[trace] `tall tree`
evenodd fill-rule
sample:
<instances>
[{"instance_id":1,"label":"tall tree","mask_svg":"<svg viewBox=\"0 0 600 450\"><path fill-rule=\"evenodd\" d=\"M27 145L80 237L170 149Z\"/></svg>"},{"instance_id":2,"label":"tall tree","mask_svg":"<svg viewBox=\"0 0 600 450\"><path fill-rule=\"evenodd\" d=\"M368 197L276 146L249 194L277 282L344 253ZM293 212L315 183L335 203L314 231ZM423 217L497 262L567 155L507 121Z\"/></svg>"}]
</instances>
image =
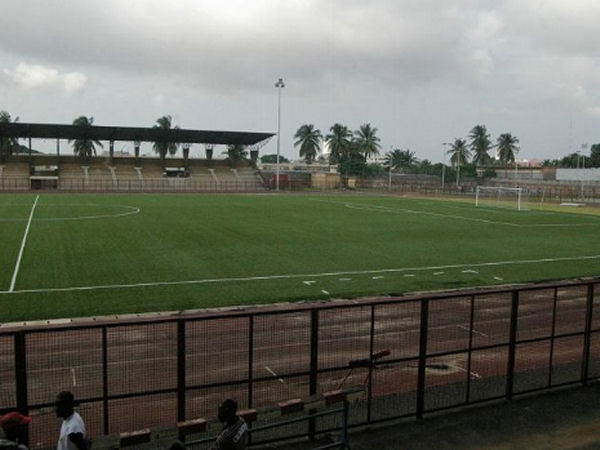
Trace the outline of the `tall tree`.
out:
<instances>
[{"instance_id":1,"label":"tall tree","mask_svg":"<svg viewBox=\"0 0 600 450\"><path fill-rule=\"evenodd\" d=\"M166 140L162 141L158 141L153 144L154 153L158 153L163 164L167 154L172 155L176 154L179 144ZM168 114L157 119L155 124L153 128L164 130L166 133L172 129L179 129L179 126L172 127L172 117Z\"/></svg>"},{"instance_id":2,"label":"tall tree","mask_svg":"<svg viewBox=\"0 0 600 450\"><path fill-rule=\"evenodd\" d=\"M510 163L515 163L515 157L519 150L519 139L509 133L502 133L497 139L498 156L501 162L504 163L506 169Z\"/></svg>"},{"instance_id":3,"label":"tall tree","mask_svg":"<svg viewBox=\"0 0 600 450\"><path fill-rule=\"evenodd\" d=\"M18 147L18 138L14 137L10 137L0 136L0 163L4 163L8 158ZM11 119L11 115L6 111L0 111L0 123L13 123L18 122L19 118Z\"/></svg>"},{"instance_id":4,"label":"tall tree","mask_svg":"<svg viewBox=\"0 0 600 450\"><path fill-rule=\"evenodd\" d=\"M600 167L600 144L597 143L592 145L590 151L590 155L589 166L592 167Z\"/></svg>"},{"instance_id":5,"label":"tall tree","mask_svg":"<svg viewBox=\"0 0 600 450\"><path fill-rule=\"evenodd\" d=\"M485 125L477 125L469 132L469 137L471 140L469 144L473 155L473 162L478 166L485 166L491 162L491 158L488 152L492 149L492 145L489 134Z\"/></svg>"},{"instance_id":6,"label":"tall tree","mask_svg":"<svg viewBox=\"0 0 600 450\"><path fill-rule=\"evenodd\" d=\"M362 153L365 157L367 159L372 156L378 155L380 148L380 138L376 136L377 128L371 127L370 123L360 125L360 128L354 132L355 138L355 142L357 146L357 150Z\"/></svg>"},{"instance_id":7,"label":"tall tree","mask_svg":"<svg viewBox=\"0 0 600 450\"><path fill-rule=\"evenodd\" d=\"M389 171L390 165L393 170L398 170L403 173L408 169L412 168L416 165L418 161L416 157L414 152L410 151L409 149L405 150L395 149L395 150L388 152L385 157L385 165Z\"/></svg>"},{"instance_id":8,"label":"tall tree","mask_svg":"<svg viewBox=\"0 0 600 450\"><path fill-rule=\"evenodd\" d=\"M227 146L227 151L222 154L227 154L227 159L232 167L236 167L238 163L246 159L248 155L245 145L236 144L232 144Z\"/></svg>"},{"instance_id":9,"label":"tall tree","mask_svg":"<svg viewBox=\"0 0 600 450\"><path fill-rule=\"evenodd\" d=\"M450 160L451 164L457 169L457 175L456 184L458 188L460 179L460 168L468 163L468 161L471 155L469 149L468 149L466 140L462 139L456 138L450 146L450 148L447 153L451 155Z\"/></svg>"},{"instance_id":10,"label":"tall tree","mask_svg":"<svg viewBox=\"0 0 600 450\"><path fill-rule=\"evenodd\" d=\"M330 134L326 135L325 140L328 145L330 154L329 159L330 164L335 164L339 163L341 158L346 156L351 152L352 133L346 126L336 123L330 129Z\"/></svg>"},{"instance_id":11,"label":"tall tree","mask_svg":"<svg viewBox=\"0 0 600 450\"><path fill-rule=\"evenodd\" d=\"M81 158L82 162L87 163L91 158L91 157L96 155L96 146L103 147L103 144L99 141L86 137L86 131L90 129L93 125L94 119L93 117L79 116L72 123L74 126L82 128L84 130L84 137L80 139L72 139L68 141L73 143L73 153Z\"/></svg>"},{"instance_id":12,"label":"tall tree","mask_svg":"<svg viewBox=\"0 0 600 450\"><path fill-rule=\"evenodd\" d=\"M294 136L295 140L294 145L296 147L300 146L299 155L305 160L306 164L312 164L316 158L320 147L320 141L323 139L320 130L314 128L314 125L310 124L303 124L297 131Z\"/></svg>"}]
</instances>

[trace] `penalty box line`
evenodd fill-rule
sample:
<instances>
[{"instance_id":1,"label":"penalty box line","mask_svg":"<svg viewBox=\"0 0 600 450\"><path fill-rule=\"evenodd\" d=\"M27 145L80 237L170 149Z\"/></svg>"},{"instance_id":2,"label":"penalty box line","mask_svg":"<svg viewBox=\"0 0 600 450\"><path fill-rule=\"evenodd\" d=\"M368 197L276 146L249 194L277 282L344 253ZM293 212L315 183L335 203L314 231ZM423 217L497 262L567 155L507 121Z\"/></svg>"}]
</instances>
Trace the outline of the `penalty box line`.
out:
<instances>
[{"instance_id":1,"label":"penalty box line","mask_svg":"<svg viewBox=\"0 0 600 450\"><path fill-rule=\"evenodd\" d=\"M191 280L135 283L129 284L99 285L74 287L29 289L0 291L0 295L13 294L24 294L66 292L86 291L148 287L210 284L244 282L315 278L322 278L335 276L390 273L399 273L411 271L422 271L479 267L489 267L509 265L532 264L574 261L595 260L600 259L600 255L565 257L502 261L470 264L459 264L417 267L380 269L353 271L328 272L300 274L290 274L229 278L222 278Z\"/></svg>"}]
</instances>

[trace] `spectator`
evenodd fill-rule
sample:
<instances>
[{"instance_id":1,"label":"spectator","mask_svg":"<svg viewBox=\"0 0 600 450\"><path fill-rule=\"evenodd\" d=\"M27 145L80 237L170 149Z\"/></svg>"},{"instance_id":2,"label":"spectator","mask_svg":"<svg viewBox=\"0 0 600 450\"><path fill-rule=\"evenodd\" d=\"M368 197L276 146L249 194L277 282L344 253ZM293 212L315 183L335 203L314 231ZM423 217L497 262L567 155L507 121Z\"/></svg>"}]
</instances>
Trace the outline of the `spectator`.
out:
<instances>
[{"instance_id":1,"label":"spectator","mask_svg":"<svg viewBox=\"0 0 600 450\"><path fill-rule=\"evenodd\" d=\"M0 449L4 450L6 449L27 450L26 446L19 443L24 441L24 437L27 425L31 422L32 418L15 411L6 414L0 417L0 426L4 434L4 439L0 438Z\"/></svg>"},{"instance_id":2,"label":"spectator","mask_svg":"<svg viewBox=\"0 0 600 450\"><path fill-rule=\"evenodd\" d=\"M85 425L80 415L74 411L75 403L73 393L69 391L62 391L57 395L56 406L56 416L63 419L60 431L60 435L57 446L57 450L87 450L87 445L85 440L86 434Z\"/></svg>"},{"instance_id":3,"label":"spectator","mask_svg":"<svg viewBox=\"0 0 600 450\"><path fill-rule=\"evenodd\" d=\"M218 435L215 448L218 450L245 450L248 438L248 428L244 420L236 415L237 411L237 403L231 399L227 399L219 406L218 413L218 419L225 424L222 432Z\"/></svg>"}]
</instances>

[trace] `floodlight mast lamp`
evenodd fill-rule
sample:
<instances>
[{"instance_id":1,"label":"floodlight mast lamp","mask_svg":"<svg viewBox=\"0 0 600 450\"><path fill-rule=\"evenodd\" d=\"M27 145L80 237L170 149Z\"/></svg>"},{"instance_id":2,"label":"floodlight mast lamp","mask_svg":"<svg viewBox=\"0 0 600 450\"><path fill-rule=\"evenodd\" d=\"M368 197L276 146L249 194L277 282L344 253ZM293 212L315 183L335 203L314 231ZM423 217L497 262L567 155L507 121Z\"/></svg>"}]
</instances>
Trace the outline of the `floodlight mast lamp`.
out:
<instances>
[{"instance_id":1,"label":"floodlight mast lamp","mask_svg":"<svg viewBox=\"0 0 600 450\"><path fill-rule=\"evenodd\" d=\"M281 114L281 89L285 87L284 83L283 78L279 78L275 85L278 90L278 98L277 121L277 149L276 172L276 191L279 191L280 165L280 136Z\"/></svg>"}]
</instances>

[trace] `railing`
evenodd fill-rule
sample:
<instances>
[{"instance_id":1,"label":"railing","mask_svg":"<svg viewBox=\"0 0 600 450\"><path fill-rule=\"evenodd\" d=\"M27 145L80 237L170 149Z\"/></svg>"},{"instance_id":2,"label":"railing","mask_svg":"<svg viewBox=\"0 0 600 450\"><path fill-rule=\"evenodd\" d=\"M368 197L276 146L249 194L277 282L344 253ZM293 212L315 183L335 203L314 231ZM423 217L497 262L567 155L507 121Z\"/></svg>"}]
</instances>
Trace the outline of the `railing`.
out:
<instances>
[{"instance_id":1,"label":"railing","mask_svg":"<svg viewBox=\"0 0 600 450\"><path fill-rule=\"evenodd\" d=\"M38 449L54 444L59 425L51 409L57 391L71 389L81 404L79 408L91 435L107 434L152 426L167 426L189 418L214 415L217 406L225 397L235 398L243 409L261 407L283 400L308 396L345 386L365 385L365 400L350 412L349 423L353 426L424 414L569 385L576 385L600 377L600 311L597 306L600 278L533 285L458 291L369 300L292 305L156 317L129 317L103 322L88 320L71 323L0 329L0 405L7 410L15 407L36 416L30 428L30 446ZM361 359L373 362L363 366L349 363ZM374 355L387 355L374 360Z\"/></svg>"}]
</instances>

